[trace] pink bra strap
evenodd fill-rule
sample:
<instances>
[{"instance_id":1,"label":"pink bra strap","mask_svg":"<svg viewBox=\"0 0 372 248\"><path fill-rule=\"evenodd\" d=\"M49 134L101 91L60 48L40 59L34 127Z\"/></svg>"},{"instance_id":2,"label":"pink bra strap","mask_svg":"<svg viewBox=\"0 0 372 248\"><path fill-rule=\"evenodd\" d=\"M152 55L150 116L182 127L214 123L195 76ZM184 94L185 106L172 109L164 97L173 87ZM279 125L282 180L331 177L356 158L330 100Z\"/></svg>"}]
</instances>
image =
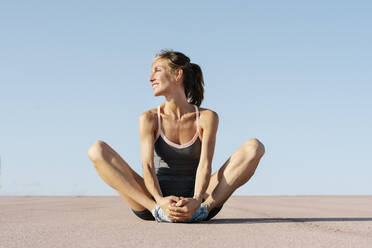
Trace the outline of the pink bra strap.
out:
<instances>
[{"instance_id":1,"label":"pink bra strap","mask_svg":"<svg viewBox=\"0 0 372 248\"><path fill-rule=\"evenodd\" d=\"M196 111L196 121L197 129L197 133L199 133L199 113L198 108L195 104L194 106Z\"/></svg>"},{"instance_id":2,"label":"pink bra strap","mask_svg":"<svg viewBox=\"0 0 372 248\"><path fill-rule=\"evenodd\" d=\"M161 130L161 126L160 111L160 104L157 109L158 123L158 128L157 137L159 137Z\"/></svg>"}]
</instances>

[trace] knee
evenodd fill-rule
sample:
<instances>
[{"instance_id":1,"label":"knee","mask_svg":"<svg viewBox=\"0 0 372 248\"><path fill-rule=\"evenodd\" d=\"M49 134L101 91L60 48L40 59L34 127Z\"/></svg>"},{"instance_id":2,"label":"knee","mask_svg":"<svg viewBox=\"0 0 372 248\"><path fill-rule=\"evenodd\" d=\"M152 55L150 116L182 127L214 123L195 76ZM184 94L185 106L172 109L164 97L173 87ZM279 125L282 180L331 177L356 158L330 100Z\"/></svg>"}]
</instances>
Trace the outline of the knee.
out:
<instances>
[{"instance_id":1,"label":"knee","mask_svg":"<svg viewBox=\"0 0 372 248\"><path fill-rule=\"evenodd\" d=\"M244 145L246 152L257 158L261 158L264 154L265 152L265 148L262 142L255 138L251 138L253 139L249 139Z\"/></svg>"},{"instance_id":2,"label":"knee","mask_svg":"<svg viewBox=\"0 0 372 248\"><path fill-rule=\"evenodd\" d=\"M105 142L98 140L93 143L93 145L89 148L88 152L88 156L92 161L96 161L103 160L104 156L105 148L107 145Z\"/></svg>"}]
</instances>

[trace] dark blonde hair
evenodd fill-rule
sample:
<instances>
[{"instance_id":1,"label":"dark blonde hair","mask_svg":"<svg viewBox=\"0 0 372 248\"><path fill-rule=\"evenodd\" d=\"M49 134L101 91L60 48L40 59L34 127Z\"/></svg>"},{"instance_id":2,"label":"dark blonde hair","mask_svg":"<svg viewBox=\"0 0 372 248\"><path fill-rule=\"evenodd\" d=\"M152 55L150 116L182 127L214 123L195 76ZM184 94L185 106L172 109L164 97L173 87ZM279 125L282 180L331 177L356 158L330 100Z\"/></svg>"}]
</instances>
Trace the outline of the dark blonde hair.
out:
<instances>
[{"instance_id":1,"label":"dark blonde hair","mask_svg":"<svg viewBox=\"0 0 372 248\"><path fill-rule=\"evenodd\" d=\"M183 69L183 84L185 92L186 97L189 103L194 104L200 106L203 100L204 96L204 83L202 71L199 65L194 63L190 63L190 59L185 55L183 53L171 50L162 50L156 54L155 59L165 59L168 61L168 65L173 74L177 69Z\"/></svg>"}]
</instances>

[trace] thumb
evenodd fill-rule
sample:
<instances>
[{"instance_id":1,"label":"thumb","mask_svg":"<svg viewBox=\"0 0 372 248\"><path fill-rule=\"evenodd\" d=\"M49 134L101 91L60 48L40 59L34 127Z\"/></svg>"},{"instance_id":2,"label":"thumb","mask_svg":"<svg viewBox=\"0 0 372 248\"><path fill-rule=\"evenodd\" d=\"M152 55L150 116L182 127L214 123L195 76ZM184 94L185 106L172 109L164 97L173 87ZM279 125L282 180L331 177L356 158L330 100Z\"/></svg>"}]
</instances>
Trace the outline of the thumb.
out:
<instances>
[{"instance_id":1,"label":"thumb","mask_svg":"<svg viewBox=\"0 0 372 248\"><path fill-rule=\"evenodd\" d=\"M177 207L181 206L186 202L183 198L182 200L179 200L176 204Z\"/></svg>"},{"instance_id":2,"label":"thumb","mask_svg":"<svg viewBox=\"0 0 372 248\"><path fill-rule=\"evenodd\" d=\"M179 201L179 197L175 196L170 196L170 199L175 202L178 202Z\"/></svg>"}]
</instances>

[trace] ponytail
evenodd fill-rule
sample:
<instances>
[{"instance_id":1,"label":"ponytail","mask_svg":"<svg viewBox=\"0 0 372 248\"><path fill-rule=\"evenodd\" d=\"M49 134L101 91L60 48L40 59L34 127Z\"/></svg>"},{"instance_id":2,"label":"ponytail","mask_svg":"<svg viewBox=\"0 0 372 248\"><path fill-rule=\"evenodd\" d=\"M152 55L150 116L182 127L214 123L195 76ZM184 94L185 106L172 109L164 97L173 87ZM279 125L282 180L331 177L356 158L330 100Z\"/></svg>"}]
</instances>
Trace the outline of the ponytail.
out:
<instances>
[{"instance_id":1,"label":"ponytail","mask_svg":"<svg viewBox=\"0 0 372 248\"><path fill-rule=\"evenodd\" d=\"M185 94L187 99L189 99L189 103L194 104L198 106L200 106L204 96L204 83L202 71L199 65L198 65L194 63L190 63L190 73L189 75L185 75L184 84Z\"/></svg>"}]
</instances>

